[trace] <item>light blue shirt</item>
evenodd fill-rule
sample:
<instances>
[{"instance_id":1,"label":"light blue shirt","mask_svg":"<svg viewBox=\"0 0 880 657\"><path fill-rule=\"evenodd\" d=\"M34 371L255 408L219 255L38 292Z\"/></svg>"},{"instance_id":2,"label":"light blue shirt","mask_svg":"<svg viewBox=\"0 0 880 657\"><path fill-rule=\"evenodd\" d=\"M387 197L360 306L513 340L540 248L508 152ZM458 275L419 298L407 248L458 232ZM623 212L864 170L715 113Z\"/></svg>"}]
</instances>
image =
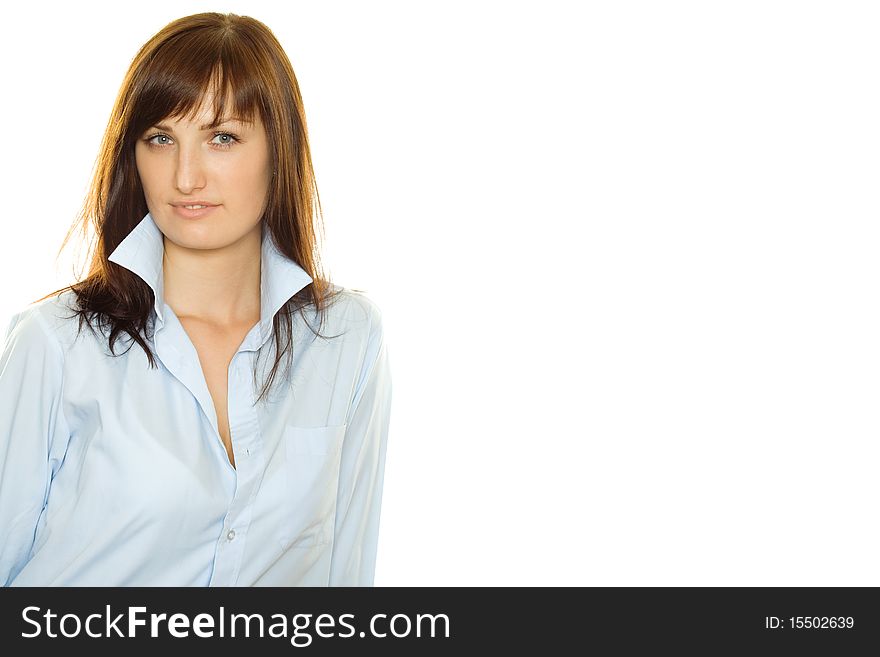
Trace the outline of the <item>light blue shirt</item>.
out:
<instances>
[{"instance_id":1,"label":"light blue shirt","mask_svg":"<svg viewBox=\"0 0 880 657\"><path fill-rule=\"evenodd\" d=\"M155 332L151 342L159 369L150 369L144 351L123 333L110 356L106 339L84 327L77 338L77 319L70 319L73 294L70 290L30 306L12 318L0 359L0 583L7 586L373 586L391 401L389 360L379 308L363 294L345 288L319 327L314 308L305 313L311 325L328 339L316 337L294 313L293 360L286 377L286 355L281 361L270 397L254 404L275 356L272 318L285 302L313 279L279 250L264 231L261 256L261 319L246 336L228 367L228 417L236 467L232 466L218 431L217 417L195 347L163 295L163 238L149 213L111 254L110 260L134 272L153 289ZM253 381L255 358L260 370Z\"/></svg>"}]
</instances>

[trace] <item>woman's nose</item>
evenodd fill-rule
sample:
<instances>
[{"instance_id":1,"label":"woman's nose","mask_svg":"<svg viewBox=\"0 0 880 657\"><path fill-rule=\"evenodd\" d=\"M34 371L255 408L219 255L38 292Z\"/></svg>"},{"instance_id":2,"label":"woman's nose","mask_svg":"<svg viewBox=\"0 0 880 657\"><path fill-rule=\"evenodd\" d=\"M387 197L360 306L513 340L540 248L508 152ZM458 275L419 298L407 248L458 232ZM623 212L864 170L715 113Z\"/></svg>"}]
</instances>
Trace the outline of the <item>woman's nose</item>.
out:
<instances>
[{"instance_id":1,"label":"woman's nose","mask_svg":"<svg viewBox=\"0 0 880 657\"><path fill-rule=\"evenodd\" d=\"M179 190L183 193L189 193L191 190L203 187L205 183L204 179L205 175L204 166L197 146L189 147L184 146L180 148L178 155L176 173L176 184Z\"/></svg>"}]
</instances>

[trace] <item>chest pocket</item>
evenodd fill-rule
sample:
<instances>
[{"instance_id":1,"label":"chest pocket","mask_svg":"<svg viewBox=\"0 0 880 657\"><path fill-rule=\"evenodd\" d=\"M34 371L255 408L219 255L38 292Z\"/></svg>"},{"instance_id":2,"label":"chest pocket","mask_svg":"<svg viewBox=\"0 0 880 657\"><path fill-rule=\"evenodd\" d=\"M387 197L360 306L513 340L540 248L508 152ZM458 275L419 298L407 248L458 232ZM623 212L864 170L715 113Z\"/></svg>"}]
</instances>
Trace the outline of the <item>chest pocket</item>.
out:
<instances>
[{"instance_id":1,"label":"chest pocket","mask_svg":"<svg viewBox=\"0 0 880 657\"><path fill-rule=\"evenodd\" d=\"M284 428L283 438L286 462L283 470L284 488L286 495L280 540L283 548L314 546L329 543L333 534L341 451L346 425L322 427L301 427L289 425Z\"/></svg>"}]
</instances>

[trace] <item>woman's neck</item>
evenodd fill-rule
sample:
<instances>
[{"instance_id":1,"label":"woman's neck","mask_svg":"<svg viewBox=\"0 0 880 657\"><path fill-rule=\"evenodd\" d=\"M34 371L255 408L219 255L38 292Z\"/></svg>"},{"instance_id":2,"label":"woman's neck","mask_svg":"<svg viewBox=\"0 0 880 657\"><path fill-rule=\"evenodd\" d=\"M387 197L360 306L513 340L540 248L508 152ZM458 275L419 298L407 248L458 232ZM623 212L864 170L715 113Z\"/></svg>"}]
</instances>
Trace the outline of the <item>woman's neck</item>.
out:
<instances>
[{"instance_id":1,"label":"woman's neck","mask_svg":"<svg viewBox=\"0 0 880 657\"><path fill-rule=\"evenodd\" d=\"M163 259L164 293L165 301L179 318L194 319L221 327L251 324L260 317L261 271L261 234L258 226L256 231L251 232L236 243L222 249L203 250L183 248L165 239L165 253Z\"/></svg>"}]
</instances>

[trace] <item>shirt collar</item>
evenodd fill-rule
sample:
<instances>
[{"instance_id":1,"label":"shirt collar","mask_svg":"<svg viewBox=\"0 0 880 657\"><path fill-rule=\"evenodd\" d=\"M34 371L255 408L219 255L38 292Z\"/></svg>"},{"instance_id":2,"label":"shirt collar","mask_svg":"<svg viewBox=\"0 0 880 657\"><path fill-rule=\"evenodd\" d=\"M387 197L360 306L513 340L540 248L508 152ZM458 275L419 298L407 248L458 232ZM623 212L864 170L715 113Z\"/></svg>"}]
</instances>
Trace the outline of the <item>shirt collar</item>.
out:
<instances>
[{"instance_id":1,"label":"shirt collar","mask_svg":"<svg viewBox=\"0 0 880 657\"><path fill-rule=\"evenodd\" d=\"M163 235L149 212L120 243L109 256L109 260L135 273L149 285L154 294L154 309L161 325L165 324L164 311L164 286L163 263L164 250ZM260 334L262 343L268 335L274 315L292 296L313 281L312 277L301 267L277 248L269 232L264 228L262 232L261 259L261 307Z\"/></svg>"}]
</instances>

